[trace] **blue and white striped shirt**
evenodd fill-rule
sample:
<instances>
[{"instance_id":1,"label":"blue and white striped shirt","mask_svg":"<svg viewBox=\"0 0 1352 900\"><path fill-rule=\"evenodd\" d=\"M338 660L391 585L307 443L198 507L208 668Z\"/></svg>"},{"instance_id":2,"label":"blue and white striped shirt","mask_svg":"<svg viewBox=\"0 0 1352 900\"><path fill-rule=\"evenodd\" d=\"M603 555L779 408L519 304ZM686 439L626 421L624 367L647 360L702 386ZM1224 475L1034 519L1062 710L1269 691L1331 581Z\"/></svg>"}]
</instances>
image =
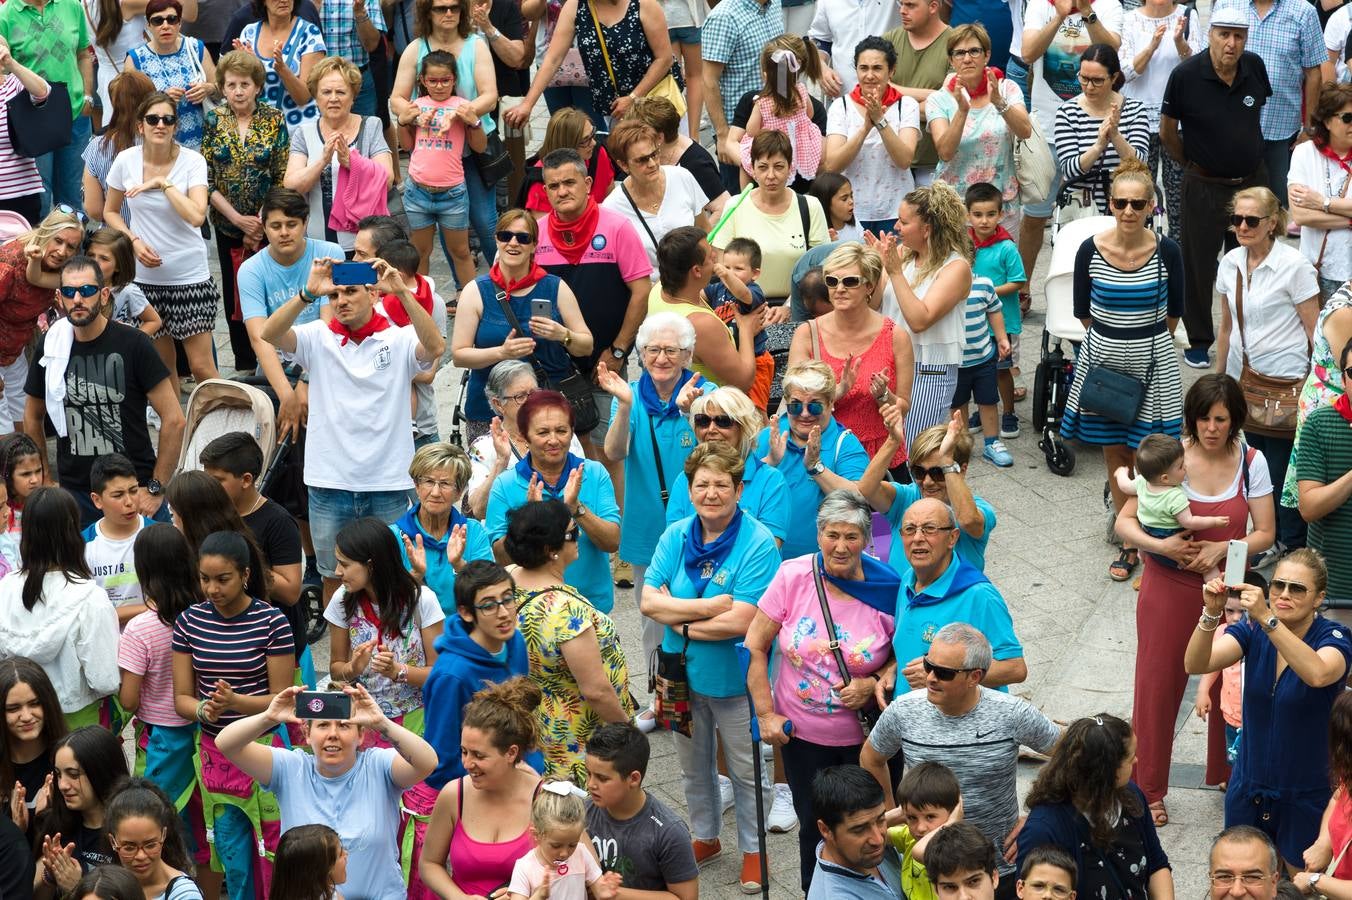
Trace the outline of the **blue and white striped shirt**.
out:
<instances>
[{"instance_id":1,"label":"blue and white striped shirt","mask_svg":"<svg viewBox=\"0 0 1352 900\"><path fill-rule=\"evenodd\" d=\"M1002 304L995 291L995 286L991 280L983 276L973 275L971 291L965 302L964 321L964 343L962 367L966 368L985 362L996 352L992 337L988 318L989 312L1002 310Z\"/></svg>"}]
</instances>

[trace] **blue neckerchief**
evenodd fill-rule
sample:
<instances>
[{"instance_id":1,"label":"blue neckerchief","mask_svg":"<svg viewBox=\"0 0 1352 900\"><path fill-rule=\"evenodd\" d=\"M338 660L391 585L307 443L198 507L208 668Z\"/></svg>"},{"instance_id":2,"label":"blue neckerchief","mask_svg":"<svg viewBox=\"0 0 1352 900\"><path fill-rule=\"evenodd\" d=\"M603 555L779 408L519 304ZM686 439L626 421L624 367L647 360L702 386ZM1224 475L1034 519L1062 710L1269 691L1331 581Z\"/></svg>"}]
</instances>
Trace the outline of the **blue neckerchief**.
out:
<instances>
[{"instance_id":1,"label":"blue neckerchief","mask_svg":"<svg viewBox=\"0 0 1352 900\"><path fill-rule=\"evenodd\" d=\"M820 550L815 557L823 578L843 592L881 613L891 616L896 614L897 598L901 585L900 575L888 565L866 554L862 554L863 580L846 579L831 575L825 568L823 554Z\"/></svg>"},{"instance_id":2,"label":"blue neckerchief","mask_svg":"<svg viewBox=\"0 0 1352 900\"><path fill-rule=\"evenodd\" d=\"M645 370L638 381L638 390L639 400L650 417L659 421L680 416L681 412L676 404L676 400L684 386L696 375L692 370L684 369L668 401L662 401L659 396L654 381Z\"/></svg>"},{"instance_id":3,"label":"blue neckerchief","mask_svg":"<svg viewBox=\"0 0 1352 900\"><path fill-rule=\"evenodd\" d=\"M694 583L697 596L702 596L704 590L719 568L730 554L737 539L744 513L738 506L728 526L717 539L707 545L703 540L703 526L698 514L694 517L687 532L683 557L683 566L688 577Z\"/></svg>"},{"instance_id":4,"label":"blue neckerchief","mask_svg":"<svg viewBox=\"0 0 1352 900\"><path fill-rule=\"evenodd\" d=\"M989 577L954 553L954 562L941 578L920 594L914 592L914 572L912 572L911 581L905 588L906 606L911 609L935 605L976 584L989 583ZM929 593L937 587L942 593ZM946 578L948 582L946 586L942 585Z\"/></svg>"},{"instance_id":5,"label":"blue neckerchief","mask_svg":"<svg viewBox=\"0 0 1352 900\"><path fill-rule=\"evenodd\" d=\"M528 452L525 456L518 461L515 466L516 473L523 479L529 482L533 474L539 477L543 487L544 496L549 499L559 499L573 470L583 465L584 460L570 453L567 454L562 472L557 483L553 485L549 484L532 465L532 454Z\"/></svg>"},{"instance_id":6,"label":"blue neckerchief","mask_svg":"<svg viewBox=\"0 0 1352 900\"><path fill-rule=\"evenodd\" d=\"M411 539L421 534L424 540L424 546L429 549L435 549L444 553L451 534L454 528L467 524L467 517L456 507L452 505L446 534L443 538L437 539L426 532L422 527L417 517L421 504L417 504L408 509L396 524L400 531Z\"/></svg>"}]
</instances>

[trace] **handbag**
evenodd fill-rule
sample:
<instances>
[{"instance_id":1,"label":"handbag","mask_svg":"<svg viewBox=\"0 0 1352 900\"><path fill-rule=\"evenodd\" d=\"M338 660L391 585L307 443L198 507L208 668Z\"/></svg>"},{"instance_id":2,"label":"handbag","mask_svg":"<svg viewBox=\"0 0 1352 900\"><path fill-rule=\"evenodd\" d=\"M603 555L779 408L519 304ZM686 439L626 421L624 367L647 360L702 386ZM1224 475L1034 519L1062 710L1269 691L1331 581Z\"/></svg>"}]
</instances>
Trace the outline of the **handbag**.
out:
<instances>
[{"instance_id":1,"label":"handbag","mask_svg":"<svg viewBox=\"0 0 1352 900\"><path fill-rule=\"evenodd\" d=\"M473 159L485 186L491 187L512 172L513 164L510 155L499 133L500 129L496 128L487 134L487 144L484 150L473 152Z\"/></svg>"},{"instance_id":2,"label":"handbag","mask_svg":"<svg viewBox=\"0 0 1352 900\"><path fill-rule=\"evenodd\" d=\"M193 71L199 81L204 82L211 88L212 83L206 76L201 60L192 50L191 46L187 46L188 54L191 61ZM214 99L210 89L201 102L204 114L216 110L223 102ZM185 42L197 39L185 37ZM203 48L205 54L205 48L199 40L198 44Z\"/></svg>"},{"instance_id":3,"label":"handbag","mask_svg":"<svg viewBox=\"0 0 1352 900\"><path fill-rule=\"evenodd\" d=\"M1242 356L1242 367L1239 383L1244 395L1247 412L1244 431L1264 436L1291 439L1295 434L1299 409L1299 396L1306 379L1305 375L1293 379L1267 376L1251 368L1244 331L1243 284L1244 271L1238 271L1235 289L1236 312Z\"/></svg>"},{"instance_id":4,"label":"handbag","mask_svg":"<svg viewBox=\"0 0 1352 900\"><path fill-rule=\"evenodd\" d=\"M852 679L849 673L846 661L840 647L835 624L831 614L818 559L814 555L812 563L814 583L826 631L830 638L828 646L832 653L842 677L842 687L850 684ZM876 701L872 701L855 711L865 739L869 737L872 729L880 717L881 711L877 706Z\"/></svg>"},{"instance_id":5,"label":"handbag","mask_svg":"<svg viewBox=\"0 0 1352 900\"><path fill-rule=\"evenodd\" d=\"M1122 425L1130 425L1135 422L1145 399L1146 387L1152 377L1156 362L1157 348L1152 345L1151 358L1144 380L1100 364L1095 366L1090 359L1090 337L1093 333L1092 324L1086 333L1083 349L1083 355L1086 371L1079 391L1078 408ZM1163 269L1157 246L1156 254L1157 288L1163 301L1164 297L1162 285Z\"/></svg>"},{"instance_id":6,"label":"handbag","mask_svg":"<svg viewBox=\"0 0 1352 900\"><path fill-rule=\"evenodd\" d=\"M1039 204L1045 202L1050 195L1057 168L1053 152L1036 117L1030 116L1032 131L1028 138L1014 140L1014 164L1015 174L1020 186L1020 201L1024 204Z\"/></svg>"},{"instance_id":7,"label":"handbag","mask_svg":"<svg viewBox=\"0 0 1352 900\"><path fill-rule=\"evenodd\" d=\"M61 82L49 82L49 94L38 104L26 90L21 90L6 103L10 141L16 154L25 157L36 158L69 145L72 139L73 123L69 94L66 84Z\"/></svg>"},{"instance_id":8,"label":"handbag","mask_svg":"<svg viewBox=\"0 0 1352 900\"><path fill-rule=\"evenodd\" d=\"M574 412L574 433L580 436L588 434L599 425L600 419L593 397L593 390L590 380L578 372L575 365L570 362L572 373L562 378L555 378L548 375L533 354L528 358L535 371L538 382L542 388L556 391L564 395ZM519 336L526 334L510 306L506 292L498 288L496 298L509 323Z\"/></svg>"},{"instance_id":9,"label":"handbag","mask_svg":"<svg viewBox=\"0 0 1352 900\"><path fill-rule=\"evenodd\" d=\"M684 116L687 110L684 96L671 71L645 96L666 98L675 108L678 116ZM620 91L613 69L601 24L591 3L586 0L580 0L586 4L592 20L609 78L616 93Z\"/></svg>"},{"instance_id":10,"label":"handbag","mask_svg":"<svg viewBox=\"0 0 1352 900\"><path fill-rule=\"evenodd\" d=\"M649 690L654 695L654 713L658 728L692 737L693 714L691 704L691 693L687 670L687 657L690 641L687 624L680 627L685 642L679 652L664 651L660 645L654 650L650 668Z\"/></svg>"}]
</instances>

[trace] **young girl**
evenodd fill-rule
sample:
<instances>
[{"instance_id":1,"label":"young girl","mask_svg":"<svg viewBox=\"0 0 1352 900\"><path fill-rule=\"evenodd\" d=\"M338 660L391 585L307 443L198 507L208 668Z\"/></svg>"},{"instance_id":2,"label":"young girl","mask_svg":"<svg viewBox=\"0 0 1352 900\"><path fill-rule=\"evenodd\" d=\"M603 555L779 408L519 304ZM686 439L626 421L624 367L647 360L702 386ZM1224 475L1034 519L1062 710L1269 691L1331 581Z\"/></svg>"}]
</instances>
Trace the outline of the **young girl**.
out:
<instances>
[{"instance_id":1,"label":"young girl","mask_svg":"<svg viewBox=\"0 0 1352 900\"><path fill-rule=\"evenodd\" d=\"M1227 760L1232 766L1236 761L1242 722L1243 660L1242 659L1223 670L1202 675L1199 683L1195 705L1195 713L1205 722L1211 710L1213 687L1217 678L1221 678L1220 706L1225 723L1225 741ZM1213 641L1217 643L1230 627L1237 625L1244 619L1245 611L1238 596L1227 596L1224 611L1224 623L1216 629Z\"/></svg>"},{"instance_id":2,"label":"young girl","mask_svg":"<svg viewBox=\"0 0 1352 900\"><path fill-rule=\"evenodd\" d=\"M398 542L388 525L370 516L349 523L339 531L335 541L336 574L342 582L323 613L330 632L331 676L337 681L355 682L360 678L387 717L420 735L424 734L422 688L438 655L433 643L441 636L445 616L433 591L419 584L402 563ZM365 737L368 746L384 746L379 734L370 729ZM426 566L416 546L410 560L416 572Z\"/></svg>"},{"instance_id":3,"label":"young girl","mask_svg":"<svg viewBox=\"0 0 1352 900\"><path fill-rule=\"evenodd\" d=\"M76 900L143 900L143 893L134 876L127 870L115 865L103 865L92 870L81 879L70 896Z\"/></svg>"},{"instance_id":4,"label":"young girl","mask_svg":"<svg viewBox=\"0 0 1352 900\"><path fill-rule=\"evenodd\" d=\"M103 275L105 285L111 289L112 307L108 314L111 319L138 328L152 338L161 330L163 324L160 316L150 304L140 287L133 282L136 271L136 262L131 240L125 233L109 227L103 227L88 237L87 254L98 264Z\"/></svg>"},{"instance_id":5,"label":"young girl","mask_svg":"<svg viewBox=\"0 0 1352 900\"><path fill-rule=\"evenodd\" d=\"M43 456L34 442L26 433L16 432L0 438L0 469L8 494L8 515L4 530L16 537L20 534L24 505L33 491L42 486L44 475Z\"/></svg>"},{"instance_id":6,"label":"young girl","mask_svg":"<svg viewBox=\"0 0 1352 900\"><path fill-rule=\"evenodd\" d=\"M409 220L411 238L422 258L420 273L426 275L435 227L440 227L459 284L463 286L475 278L475 268L468 244L469 202L464 172L465 144L478 153L487 147L487 138L469 102L455 95L456 61L451 52L431 51L424 57L419 75L422 90L408 111L400 119L400 124L414 126L414 145L410 156L408 180L404 196L404 207Z\"/></svg>"},{"instance_id":7,"label":"young girl","mask_svg":"<svg viewBox=\"0 0 1352 900\"><path fill-rule=\"evenodd\" d=\"M328 825L310 824L291 828L282 835L275 856L276 876L273 881L268 900L343 900L337 888L346 881L347 850L341 844L338 833ZM317 872L328 872L327 878L321 879L314 877Z\"/></svg>"},{"instance_id":8,"label":"young girl","mask_svg":"<svg viewBox=\"0 0 1352 900\"><path fill-rule=\"evenodd\" d=\"M178 817L170 800L160 788L146 778L133 778L107 805L106 828L121 865L134 875L142 890L145 900L201 900L202 893L190 875L192 869Z\"/></svg>"},{"instance_id":9,"label":"young girl","mask_svg":"<svg viewBox=\"0 0 1352 900\"><path fill-rule=\"evenodd\" d=\"M73 892L83 874L96 867L116 861L105 830L106 804L129 775L118 739L101 726L89 725L75 730L57 743L54 758L55 773L48 811L39 819L34 849L37 862L34 896L37 900L48 900Z\"/></svg>"},{"instance_id":10,"label":"young girl","mask_svg":"<svg viewBox=\"0 0 1352 900\"><path fill-rule=\"evenodd\" d=\"M19 535L5 530L0 530L0 578L21 567L21 556L19 548ZM8 523L9 517L8 489L0 481L0 522Z\"/></svg>"},{"instance_id":11,"label":"young girl","mask_svg":"<svg viewBox=\"0 0 1352 900\"><path fill-rule=\"evenodd\" d=\"M810 52L801 36L785 34L765 43L760 60L764 87L758 95L740 143L740 155L743 168L748 175L752 175L751 141L763 131L779 131L788 134L793 150L790 175L795 175L805 183L815 178L822 159L823 135L812 120L812 107L807 88L800 80L801 75L817 82L821 77L820 58L814 47Z\"/></svg>"},{"instance_id":12,"label":"young girl","mask_svg":"<svg viewBox=\"0 0 1352 900\"><path fill-rule=\"evenodd\" d=\"M200 722L196 762L206 827L213 838L211 843L213 868L223 868L230 900L250 900L264 892L255 890L256 845L275 834L264 828L264 818L277 818L276 804L247 775L231 764L215 746L214 737L228 722L266 710L273 695L294 682L294 645L290 627L280 612L246 590L252 576L250 545L240 533L222 531L206 536L198 550L199 579L207 600L182 611L174 624L172 641L175 708L180 716ZM264 880L271 873L264 867Z\"/></svg>"},{"instance_id":13,"label":"young girl","mask_svg":"<svg viewBox=\"0 0 1352 900\"><path fill-rule=\"evenodd\" d=\"M614 897L619 878L600 883L602 872L593 854L580 845L585 821L584 793L569 782L555 781L544 784L533 802L530 821L530 832L536 843L536 847L516 861L508 891L508 900L586 900L589 887L595 886L596 898Z\"/></svg>"},{"instance_id":14,"label":"young girl","mask_svg":"<svg viewBox=\"0 0 1352 900\"><path fill-rule=\"evenodd\" d=\"M832 241L844 240L862 241L864 233L856 221L854 210L855 205L853 189L851 183L847 177L841 174L832 172L822 172L814 180L807 193L817 198L826 214L829 235Z\"/></svg>"},{"instance_id":15,"label":"young girl","mask_svg":"<svg viewBox=\"0 0 1352 900\"><path fill-rule=\"evenodd\" d=\"M0 701L4 705L5 725L0 731L0 798L4 803L5 812L31 839L36 820L49 806L55 747L67 733L67 726L53 685L41 667L28 658L14 657L0 662Z\"/></svg>"}]
</instances>

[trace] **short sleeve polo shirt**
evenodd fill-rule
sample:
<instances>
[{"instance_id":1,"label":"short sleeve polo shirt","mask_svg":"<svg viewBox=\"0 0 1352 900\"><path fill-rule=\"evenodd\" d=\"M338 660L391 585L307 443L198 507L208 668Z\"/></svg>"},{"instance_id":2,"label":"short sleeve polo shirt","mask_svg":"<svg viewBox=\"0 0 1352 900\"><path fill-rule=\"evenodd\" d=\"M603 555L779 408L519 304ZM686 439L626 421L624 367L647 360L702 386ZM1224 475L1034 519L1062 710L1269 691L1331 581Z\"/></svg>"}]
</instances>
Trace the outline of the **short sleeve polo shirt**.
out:
<instances>
[{"instance_id":1,"label":"short sleeve polo shirt","mask_svg":"<svg viewBox=\"0 0 1352 900\"><path fill-rule=\"evenodd\" d=\"M1162 101L1161 113L1181 123L1185 159L1214 177L1239 178L1251 175L1259 168L1264 149L1261 127L1261 112L1272 92L1265 65L1259 56L1247 51L1241 54L1233 83L1228 85L1216 74L1209 52L1198 53L1181 62L1171 73Z\"/></svg>"}]
</instances>

